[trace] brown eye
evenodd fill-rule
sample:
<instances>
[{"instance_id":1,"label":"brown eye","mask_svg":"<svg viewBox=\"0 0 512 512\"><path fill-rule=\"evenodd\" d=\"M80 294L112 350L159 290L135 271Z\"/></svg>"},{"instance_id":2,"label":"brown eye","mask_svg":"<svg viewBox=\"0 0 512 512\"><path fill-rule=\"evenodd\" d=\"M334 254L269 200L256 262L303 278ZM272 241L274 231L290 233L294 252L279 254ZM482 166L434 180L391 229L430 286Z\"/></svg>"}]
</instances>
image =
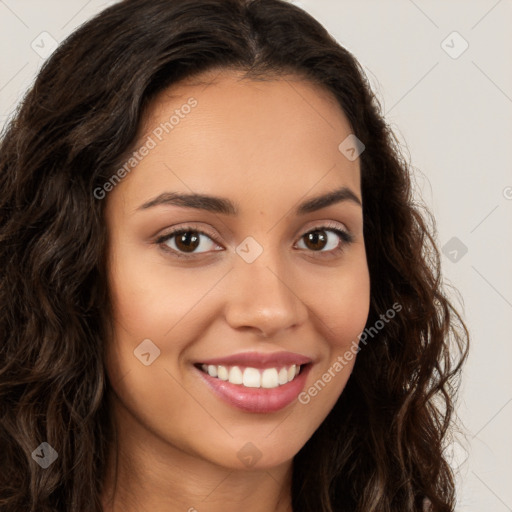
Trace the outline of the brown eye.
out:
<instances>
[{"instance_id":1,"label":"brown eye","mask_svg":"<svg viewBox=\"0 0 512 512\"><path fill-rule=\"evenodd\" d=\"M327 237L323 230L316 230L304 235L305 242L307 247L313 250L322 250L325 246L327 242Z\"/></svg>"},{"instance_id":2,"label":"brown eye","mask_svg":"<svg viewBox=\"0 0 512 512\"><path fill-rule=\"evenodd\" d=\"M200 230L186 227L173 231L158 238L155 242L165 250L172 253L178 257L194 256L217 250L218 244L214 241L210 235Z\"/></svg>"},{"instance_id":3,"label":"brown eye","mask_svg":"<svg viewBox=\"0 0 512 512\"><path fill-rule=\"evenodd\" d=\"M197 232L190 231L186 231L175 235L175 243L178 250L186 252L192 252L199 246L200 238Z\"/></svg>"},{"instance_id":4,"label":"brown eye","mask_svg":"<svg viewBox=\"0 0 512 512\"><path fill-rule=\"evenodd\" d=\"M342 251L345 245L347 245L353 241L353 236L347 232L338 228L323 226L324 227L319 227L303 235L300 241L304 243L304 248L314 252L325 253L334 253Z\"/></svg>"}]
</instances>

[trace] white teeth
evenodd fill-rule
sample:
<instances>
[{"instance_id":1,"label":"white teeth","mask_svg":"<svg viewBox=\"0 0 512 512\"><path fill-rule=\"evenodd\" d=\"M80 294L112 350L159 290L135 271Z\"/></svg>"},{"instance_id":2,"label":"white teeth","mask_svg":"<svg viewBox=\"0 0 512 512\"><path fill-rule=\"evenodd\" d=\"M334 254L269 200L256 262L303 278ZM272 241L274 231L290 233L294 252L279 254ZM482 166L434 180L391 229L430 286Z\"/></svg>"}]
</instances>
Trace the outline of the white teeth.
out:
<instances>
[{"instance_id":1,"label":"white teeth","mask_svg":"<svg viewBox=\"0 0 512 512\"><path fill-rule=\"evenodd\" d=\"M288 381L288 373L287 368L281 368L278 375L278 381L279 385L282 385L287 383Z\"/></svg>"},{"instance_id":2,"label":"white teeth","mask_svg":"<svg viewBox=\"0 0 512 512\"><path fill-rule=\"evenodd\" d=\"M222 366L218 366L217 369L218 378L225 381L228 380L228 371L226 367Z\"/></svg>"},{"instance_id":3,"label":"white teeth","mask_svg":"<svg viewBox=\"0 0 512 512\"><path fill-rule=\"evenodd\" d=\"M201 369L210 376L224 381L228 381L233 384L240 385L251 388L260 388L270 389L278 387L292 381L300 372L300 365L292 365L287 367L275 368L258 369L251 367L247 367L243 370L238 366L227 367L220 365L210 365L202 364Z\"/></svg>"},{"instance_id":4,"label":"white teeth","mask_svg":"<svg viewBox=\"0 0 512 512\"><path fill-rule=\"evenodd\" d=\"M262 374L261 379L261 387L266 388L274 388L278 387L278 374L277 369L273 368L269 369L265 369Z\"/></svg>"},{"instance_id":5,"label":"white teeth","mask_svg":"<svg viewBox=\"0 0 512 512\"><path fill-rule=\"evenodd\" d=\"M243 382L243 376L241 371L239 367L237 366L233 366L229 372L229 382L235 384L242 384Z\"/></svg>"},{"instance_id":6,"label":"white teeth","mask_svg":"<svg viewBox=\"0 0 512 512\"><path fill-rule=\"evenodd\" d=\"M243 377L243 385L246 387L259 388L261 383L261 374L257 369L248 367L244 370Z\"/></svg>"},{"instance_id":7,"label":"white teeth","mask_svg":"<svg viewBox=\"0 0 512 512\"><path fill-rule=\"evenodd\" d=\"M292 365L288 370L288 375L287 373L288 381L288 382L292 381L294 379L296 370L296 365Z\"/></svg>"}]
</instances>

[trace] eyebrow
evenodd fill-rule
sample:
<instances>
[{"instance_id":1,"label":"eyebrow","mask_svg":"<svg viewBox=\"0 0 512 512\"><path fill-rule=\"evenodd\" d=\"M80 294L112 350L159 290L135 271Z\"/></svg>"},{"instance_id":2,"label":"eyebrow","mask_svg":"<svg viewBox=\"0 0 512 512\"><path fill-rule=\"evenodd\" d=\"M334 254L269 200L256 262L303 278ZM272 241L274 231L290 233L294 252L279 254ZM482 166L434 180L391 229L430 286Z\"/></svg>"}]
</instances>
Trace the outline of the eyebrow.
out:
<instances>
[{"instance_id":1,"label":"eyebrow","mask_svg":"<svg viewBox=\"0 0 512 512\"><path fill-rule=\"evenodd\" d=\"M181 207L194 208L216 213L236 216L239 212L237 205L230 200L226 198L194 193L190 194L184 193L165 192L139 206L136 210L146 210L153 207L161 205L172 205ZM301 215L313 212L341 202L352 202L362 207L361 201L353 191L347 187L343 187L328 193L308 199L307 201L301 203L295 210L295 215Z\"/></svg>"}]
</instances>

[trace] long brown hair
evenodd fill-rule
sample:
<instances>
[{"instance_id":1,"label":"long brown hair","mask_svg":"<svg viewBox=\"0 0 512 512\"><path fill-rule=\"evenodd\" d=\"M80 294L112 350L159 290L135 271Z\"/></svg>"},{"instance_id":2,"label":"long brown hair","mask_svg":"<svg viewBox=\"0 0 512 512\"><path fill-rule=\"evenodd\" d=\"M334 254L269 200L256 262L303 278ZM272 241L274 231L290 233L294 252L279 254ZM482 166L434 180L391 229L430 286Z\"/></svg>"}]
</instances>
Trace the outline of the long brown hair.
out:
<instances>
[{"instance_id":1,"label":"long brown hair","mask_svg":"<svg viewBox=\"0 0 512 512\"><path fill-rule=\"evenodd\" d=\"M109 386L103 363L110 311L105 267L106 229L102 218L106 200L96 198L93 191L110 179L134 141L146 106L158 92L184 78L213 69L242 69L250 79L295 74L331 91L345 113L355 134L366 146L360 157L365 242L371 282L371 303L367 326L373 326L395 302L403 307L359 353L351 378L332 411L294 459L292 488L293 512L409 512L422 510L428 502L435 512L454 511L454 478L443 452L453 420L454 398L469 339L467 327L443 290L434 218L413 196L410 169L357 60L334 40L322 26L303 10L282 0L125 0L103 11L67 38L46 62L2 135L0 158L0 510L8 512L101 511L100 498L108 449L114 437L107 397ZM59 454L51 466L43 470L31 454L44 441Z\"/></svg>"}]
</instances>

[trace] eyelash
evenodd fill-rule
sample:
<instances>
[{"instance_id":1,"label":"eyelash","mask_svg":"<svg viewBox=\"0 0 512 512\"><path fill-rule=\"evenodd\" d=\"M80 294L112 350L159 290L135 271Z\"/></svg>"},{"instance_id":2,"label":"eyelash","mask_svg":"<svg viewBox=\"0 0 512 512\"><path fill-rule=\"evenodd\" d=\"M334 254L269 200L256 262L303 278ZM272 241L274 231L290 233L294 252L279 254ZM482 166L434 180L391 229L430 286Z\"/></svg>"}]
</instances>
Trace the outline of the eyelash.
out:
<instances>
[{"instance_id":1,"label":"eyelash","mask_svg":"<svg viewBox=\"0 0 512 512\"><path fill-rule=\"evenodd\" d=\"M155 244L161 247L164 251L172 253L175 256L179 258L192 259L201 254L205 254L207 253L194 253L186 254L171 248L164 242L166 242L176 236L184 233L193 232L201 235L205 235L218 245L220 245L212 234L187 224L186 226L178 228L166 234L159 237L155 240ZM354 242L354 236L347 231L341 229L335 224L327 222L326 224L310 229L301 236L300 240L302 240L305 235L317 231L328 231L333 232L338 235L342 242L336 248L329 251L311 251L309 252L331 255L337 255L344 251L345 247Z\"/></svg>"}]
</instances>

